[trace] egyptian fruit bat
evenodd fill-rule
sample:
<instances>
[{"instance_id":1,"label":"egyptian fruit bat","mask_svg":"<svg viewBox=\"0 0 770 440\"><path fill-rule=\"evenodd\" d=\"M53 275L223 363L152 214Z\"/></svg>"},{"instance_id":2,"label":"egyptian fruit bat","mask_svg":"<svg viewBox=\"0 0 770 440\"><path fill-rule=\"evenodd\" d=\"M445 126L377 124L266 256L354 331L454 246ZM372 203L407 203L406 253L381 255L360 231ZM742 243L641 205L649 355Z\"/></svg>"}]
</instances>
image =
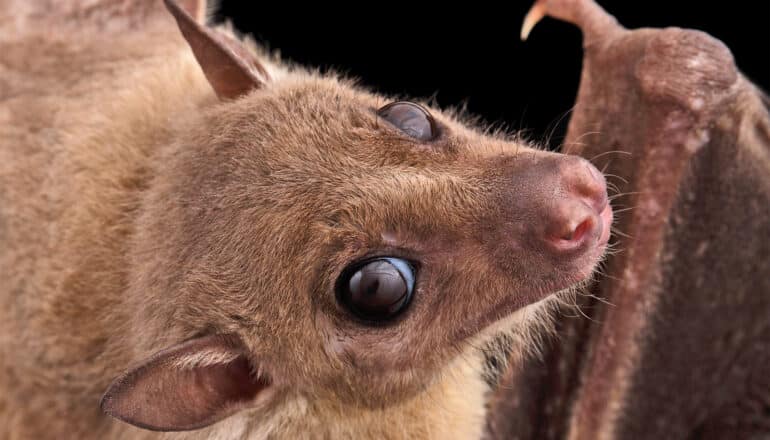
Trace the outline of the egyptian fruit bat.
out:
<instances>
[{"instance_id":1,"label":"egyptian fruit bat","mask_svg":"<svg viewBox=\"0 0 770 440\"><path fill-rule=\"evenodd\" d=\"M486 133L437 108L372 94L340 76L323 75L280 61L222 29L211 29L202 22L203 3L142 0L69 1L56 3L7 1L0 8L0 295L0 438L109 438L479 438L485 425L484 344L500 331L524 340L545 324L548 308L590 277L605 251L612 219L604 176L584 158L543 151L516 137Z\"/></svg>"}]
</instances>

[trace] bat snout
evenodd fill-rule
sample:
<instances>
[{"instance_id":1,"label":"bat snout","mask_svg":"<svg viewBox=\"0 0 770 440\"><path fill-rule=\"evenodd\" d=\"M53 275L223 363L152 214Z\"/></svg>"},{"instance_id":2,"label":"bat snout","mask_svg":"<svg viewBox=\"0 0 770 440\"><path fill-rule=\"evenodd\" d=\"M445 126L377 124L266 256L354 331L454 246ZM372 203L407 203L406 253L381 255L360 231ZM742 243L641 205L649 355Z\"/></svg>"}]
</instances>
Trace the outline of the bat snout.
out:
<instances>
[{"instance_id":1,"label":"bat snout","mask_svg":"<svg viewBox=\"0 0 770 440\"><path fill-rule=\"evenodd\" d=\"M586 160L578 158L570 158L565 165L559 166L558 178L561 183L556 186L561 188L543 214L545 225L543 237L548 249L558 254L570 253L589 250L597 246L604 246L608 240L612 217L612 211L608 201L605 177L597 169Z\"/></svg>"},{"instance_id":2,"label":"bat snout","mask_svg":"<svg viewBox=\"0 0 770 440\"><path fill-rule=\"evenodd\" d=\"M489 217L487 227L492 233L485 238L489 251L511 272L522 272L526 262L542 270L543 265L551 265L555 270L547 270L549 277L560 280L548 284L563 286L581 280L592 271L605 249L609 239L613 213L608 198L606 180L602 173L586 160L580 157L553 153L538 152L531 155L518 155L498 163L505 171L495 202L503 219Z\"/></svg>"}]
</instances>

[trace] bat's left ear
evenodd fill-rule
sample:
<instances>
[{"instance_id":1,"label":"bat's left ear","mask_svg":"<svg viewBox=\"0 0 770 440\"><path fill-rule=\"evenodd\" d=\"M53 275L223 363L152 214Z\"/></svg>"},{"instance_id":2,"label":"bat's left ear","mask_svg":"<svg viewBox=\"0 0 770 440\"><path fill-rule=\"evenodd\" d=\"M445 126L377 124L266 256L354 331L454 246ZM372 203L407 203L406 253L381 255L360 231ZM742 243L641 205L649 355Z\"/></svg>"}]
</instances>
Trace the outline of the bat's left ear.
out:
<instances>
[{"instance_id":1,"label":"bat's left ear","mask_svg":"<svg viewBox=\"0 0 770 440\"><path fill-rule=\"evenodd\" d=\"M202 23L205 7L205 0L196 0L164 0L165 5L174 17L183 36L188 43L205 75L219 98L223 100L235 99L255 89L263 87L269 76L267 72L255 55L240 42L229 36L209 28Z\"/></svg>"},{"instance_id":2,"label":"bat's left ear","mask_svg":"<svg viewBox=\"0 0 770 440\"><path fill-rule=\"evenodd\" d=\"M240 339L233 335L210 335L183 342L159 352L131 368L113 381L102 398L101 407L103 412L122 421L142 428L159 431L180 431L198 429L212 424L246 408L257 407L259 403L270 400L274 394L271 382L265 373L259 373L264 367L252 360Z\"/></svg>"}]
</instances>

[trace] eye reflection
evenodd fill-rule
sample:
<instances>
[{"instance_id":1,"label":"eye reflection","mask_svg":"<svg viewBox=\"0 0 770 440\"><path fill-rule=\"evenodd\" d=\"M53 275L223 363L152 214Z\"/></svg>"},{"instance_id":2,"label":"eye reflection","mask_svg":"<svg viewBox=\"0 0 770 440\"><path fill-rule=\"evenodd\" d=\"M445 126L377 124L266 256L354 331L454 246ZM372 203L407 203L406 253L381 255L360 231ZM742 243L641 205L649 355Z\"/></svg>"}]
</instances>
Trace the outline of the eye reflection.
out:
<instances>
[{"instance_id":1,"label":"eye reflection","mask_svg":"<svg viewBox=\"0 0 770 440\"><path fill-rule=\"evenodd\" d=\"M395 258L379 258L355 265L344 271L338 283L338 294L340 302L356 315L364 319L372 321L380 321L394 317L404 310L412 296L415 278L412 266L404 260Z\"/></svg>"},{"instance_id":2,"label":"eye reflection","mask_svg":"<svg viewBox=\"0 0 770 440\"><path fill-rule=\"evenodd\" d=\"M411 102L404 101L400 101L386 105L378 110L378 116L386 120L406 134L415 139L422 141L428 141L435 138L436 132L435 122L430 114L421 106Z\"/></svg>"}]
</instances>

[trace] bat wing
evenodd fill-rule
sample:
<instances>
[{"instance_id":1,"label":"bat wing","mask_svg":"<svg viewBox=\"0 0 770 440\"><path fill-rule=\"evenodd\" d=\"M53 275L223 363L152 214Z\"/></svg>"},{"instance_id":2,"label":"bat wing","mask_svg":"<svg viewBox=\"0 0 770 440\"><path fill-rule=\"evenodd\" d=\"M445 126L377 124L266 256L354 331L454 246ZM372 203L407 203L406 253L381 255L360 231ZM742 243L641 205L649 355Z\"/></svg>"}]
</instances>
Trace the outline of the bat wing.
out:
<instances>
[{"instance_id":1,"label":"bat wing","mask_svg":"<svg viewBox=\"0 0 770 440\"><path fill-rule=\"evenodd\" d=\"M582 298L579 306L591 319L559 318L559 338L546 347L542 358L508 371L490 406L489 433L492 438L550 439L747 438L770 436L770 118L766 96L738 72L729 50L719 41L701 32L676 28L626 30L590 0L540 0L533 9L535 15L546 14L575 23L584 33L584 62L579 91L564 150L591 159L619 189L614 201L616 245L591 293L597 298Z\"/></svg>"}]
</instances>

